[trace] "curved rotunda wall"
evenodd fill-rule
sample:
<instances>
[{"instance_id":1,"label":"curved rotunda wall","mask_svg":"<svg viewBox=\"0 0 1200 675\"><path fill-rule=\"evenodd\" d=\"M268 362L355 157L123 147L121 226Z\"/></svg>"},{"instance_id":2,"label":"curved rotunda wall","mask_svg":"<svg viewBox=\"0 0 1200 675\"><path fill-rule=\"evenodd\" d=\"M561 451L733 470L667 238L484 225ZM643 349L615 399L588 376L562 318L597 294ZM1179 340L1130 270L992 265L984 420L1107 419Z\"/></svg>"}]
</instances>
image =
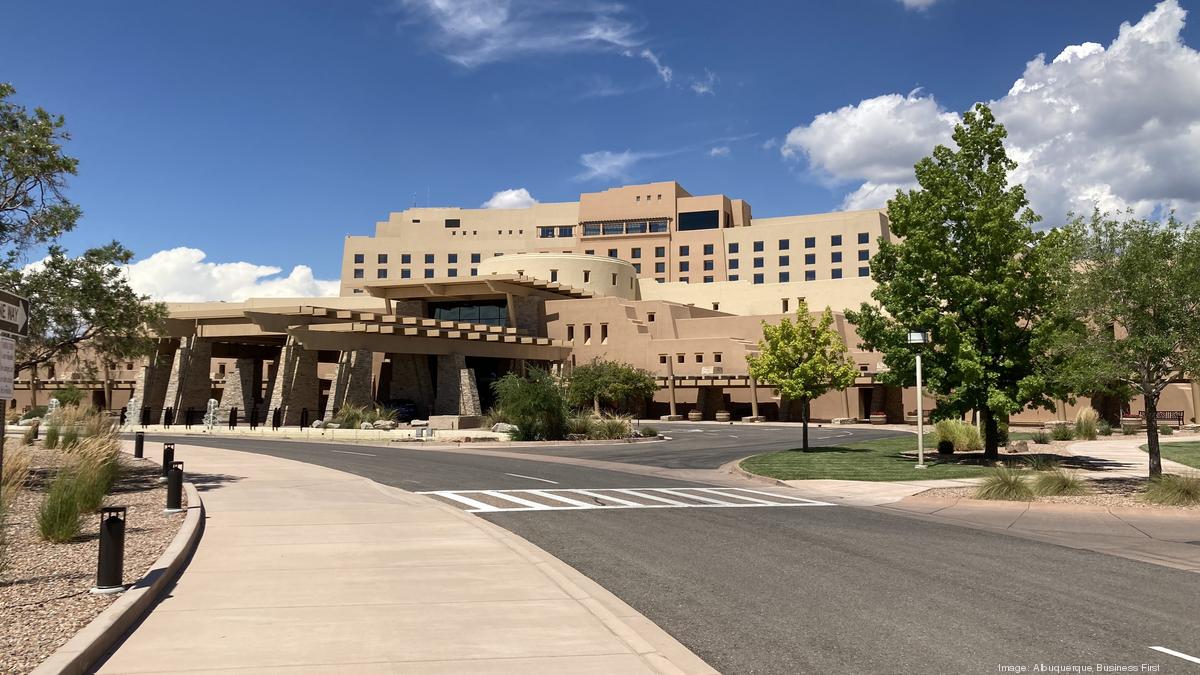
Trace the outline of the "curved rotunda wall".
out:
<instances>
[{"instance_id":1,"label":"curved rotunda wall","mask_svg":"<svg viewBox=\"0 0 1200 675\"><path fill-rule=\"evenodd\" d=\"M517 274L592 292L595 296L606 296L634 300L640 299L640 290L636 271L631 263L618 259L592 255L551 253L522 253L502 255L484 260L478 265L478 273L480 277L498 274Z\"/></svg>"}]
</instances>

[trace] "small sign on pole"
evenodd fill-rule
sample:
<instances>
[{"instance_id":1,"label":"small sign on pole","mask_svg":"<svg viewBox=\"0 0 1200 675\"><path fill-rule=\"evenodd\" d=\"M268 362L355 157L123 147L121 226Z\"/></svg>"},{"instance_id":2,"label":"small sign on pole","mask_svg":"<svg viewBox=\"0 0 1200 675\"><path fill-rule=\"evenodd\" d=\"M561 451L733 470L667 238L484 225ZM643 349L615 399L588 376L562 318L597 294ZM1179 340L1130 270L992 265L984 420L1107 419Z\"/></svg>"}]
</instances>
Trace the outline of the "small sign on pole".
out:
<instances>
[{"instance_id":1,"label":"small sign on pole","mask_svg":"<svg viewBox=\"0 0 1200 675\"><path fill-rule=\"evenodd\" d=\"M0 337L0 400L11 400L14 396L14 383L15 375L14 371L15 359L15 341L7 337Z\"/></svg>"},{"instance_id":2,"label":"small sign on pole","mask_svg":"<svg viewBox=\"0 0 1200 675\"><path fill-rule=\"evenodd\" d=\"M29 302L26 298L4 291L0 291L0 331L14 336L23 337L28 335Z\"/></svg>"}]
</instances>

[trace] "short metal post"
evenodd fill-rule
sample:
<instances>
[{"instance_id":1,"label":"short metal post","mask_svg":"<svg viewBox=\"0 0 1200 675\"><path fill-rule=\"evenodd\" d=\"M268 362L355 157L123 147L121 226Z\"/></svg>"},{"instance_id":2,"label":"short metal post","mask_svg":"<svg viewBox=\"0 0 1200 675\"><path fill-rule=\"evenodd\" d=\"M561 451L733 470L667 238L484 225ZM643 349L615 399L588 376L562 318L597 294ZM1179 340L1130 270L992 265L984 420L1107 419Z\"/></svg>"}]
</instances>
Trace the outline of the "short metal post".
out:
<instances>
[{"instance_id":1,"label":"short metal post","mask_svg":"<svg viewBox=\"0 0 1200 675\"><path fill-rule=\"evenodd\" d=\"M175 447L174 443L164 443L162 457L162 467L161 480L165 481L169 474L170 468L174 460Z\"/></svg>"},{"instance_id":2,"label":"short metal post","mask_svg":"<svg viewBox=\"0 0 1200 675\"><path fill-rule=\"evenodd\" d=\"M164 428L170 428L173 421L174 415L174 407L167 407L164 411L163 420L163 424Z\"/></svg>"},{"instance_id":3,"label":"short metal post","mask_svg":"<svg viewBox=\"0 0 1200 675\"><path fill-rule=\"evenodd\" d=\"M255 430L258 425L258 419L257 406L256 404L252 406L250 414L248 419L249 421L249 425L251 430Z\"/></svg>"},{"instance_id":4,"label":"short metal post","mask_svg":"<svg viewBox=\"0 0 1200 675\"><path fill-rule=\"evenodd\" d=\"M119 426L122 427L126 426L128 413L127 407L122 407L119 411Z\"/></svg>"},{"instance_id":5,"label":"short metal post","mask_svg":"<svg viewBox=\"0 0 1200 675\"><path fill-rule=\"evenodd\" d=\"M138 430L135 435L134 457L140 459L144 457L144 432Z\"/></svg>"},{"instance_id":6,"label":"short metal post","mask_svg":"<svg viewBox=\"0 0 1200 675\"><path fill-rule=\"evenodd\" d=\"M233 406L230 410L228 421L228 428L232 429L236 428L237 424L237 418L238 408Z\"/></svg>"},{"instance_id":7,"label":"short metal post","mask_svg":"<svg viewBox=\"0 0 1200 675\"><path fill-rule=\"evenodd\" d=\"M190 429L192 425L193 412L193 408L188 407L185 412L185 428Z\"/></svg>"},{"instance_id":8,"label":"short metal post","mask_svg":"<svg viewBox=\"0 0 1200 675\"><path fill-rule=\"evenodd\" d=\"M282 410L277 406L274 410L272 418L272 430L278 429L282 424Z\"/></svg>"},{"instance_id":9,"label":"short metal post","mask_svg":"<svg viewBox=\"0 0 1200 675\"><path fill-rule=\"evenodd\" d=\"M302 408L300 418L300 427L308 427L308 421L309 413L307 408Z\"/></svg>"},{"instance_id":10,"label":"short metal post","mask_svg":"<svg viewBox=\"0 0 1200 675\"><path fill-rule=\"evenodd\" d=\"M33 423L33 427L32 440L35 441L39 441L41 421Z\"/></svg>"},{"instance_id":11,"label":"short metal post","mask_svg":"<svg viewBox=\"0 0 1200 675\"><path fill-rule=\"evenodd\" d=\"M165 512L170 513L177 513L183 510L181 506L182 502L183 461L173 461L168 472L166 506Z\"/></svg>"},{"instance_id":12,"label":"short metal post","mask_svg":"<svg viewBox=\"0 0 1200 675\"><path fill-rule=\"evenodd\" d=\"M118 593L124 591L123 578L124 538L126 526L126 507L120 506L100 508L99 546L96 585L90 592L104 594Z\"/></svg>"}]
</instances>

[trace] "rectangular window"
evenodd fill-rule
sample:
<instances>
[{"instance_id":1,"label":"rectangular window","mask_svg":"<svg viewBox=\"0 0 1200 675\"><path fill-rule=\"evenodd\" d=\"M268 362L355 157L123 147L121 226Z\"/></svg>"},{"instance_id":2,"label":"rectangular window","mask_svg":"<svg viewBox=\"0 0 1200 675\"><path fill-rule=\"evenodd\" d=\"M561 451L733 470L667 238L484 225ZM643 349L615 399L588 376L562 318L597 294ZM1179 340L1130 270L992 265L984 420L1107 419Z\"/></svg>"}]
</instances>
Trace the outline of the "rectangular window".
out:
<instances>
[{"instance_id":1,"label":"rectangular window","mask_svg":"<svg viewBox=\"0 0 1200 675\"><path fill-rule=\"evenodd\" d=\"M858 261L865 261L869 260L869 250L859 250L858 253Z\"/></svg>"},{"instance_id":2,"label":"rectangular window","mask_svg":"<svg viewBox=\"0 0 1200 675\"><path fill-rule=\"evenodd\" d=\"M453 264L457 264L458 260L458 255L455 253L449 253L447 257L448 259L448 263Z\"/></svg>"},{"instance_id":3,"label":"rectangular window","mask_svg":"<svg viewBox=\"0 0 1200 675\"><path fill-rule=\"evenodd\" d=\"M761 273L757 273L753 275L753 284L760 284L764 283L764 275Z\"/></svg>"},{"instance_id":4,"label":"rectangular window","mask_svg":"<svg viewBox=\"0 0 1200 675\"><path fill-rule=\"evenodd\" d=\"M470 262L473 264L478 264L481 260L481 253L471 253L470 256Z\"/></svg>"},{"instance_id":5,"label":"rectangular window","mask_svg":"<svg viewBox=\"0 0 1200 675\"><path fill-rule=\"evenodd\" d=\"M831 235L831 246L842 246L842 235Z\"/></svg>"},{"instance_id":6,"label":"rectangular window","mask_svg":"<svg viewBox=\"0 0 1200 675\"><path fill-rule=\"evenodd\" d=\"M353 278L359 279L364 278L364 270L360 268L353 269Z\"/></svg>"},{"instance_id":7,"label":"rectangular window","mask_svg":"<svg viewBox=\"0 0 1200 675\"><path fill-rule=\"evenodd\" d=\"M790 273L786 271L780 271L778 279L780 283L786 283L790 281Z\"/></svg>"},{"instance_id":8,"label":"rectangular window","mask_svg":"<svg viewBox=\"0 0 1200 675\"><path fill-rule=\"evenodd\" d=\"M713 357L713 361L716 363L721 363L722 361L722 353L716 352L718 353L714 353Z\"/></svg>"},{"instance_id":9,"label":"rectangular window","mask_svg":"<svg viewBox=\"0 0 1200 675\"><path fill-rule=\"evenodd\" d=\"M424 260L425 264L433 264L435 261L435 254L424 254Z\"/></svg>"},{"instance_id":10,"label":"rectangular window","mask_svg":"<svg viewBox=\"0 0 1200 675\"><path fill-rule=\"evenodd\" d=\"M641 234L647 231L647 222L631 222L626 225L626 233L631 234Z\"/></svg>"},{"instance_id":11,"label":"rectangular window","mask_svg":"<svg viewBox=\"0 0 1200 675\"><path fill-rule=\"evenodd\" d=\"M584 270L583 273L583 282L585 283L589 283L590 281L590 270Z\"/></svg>"},{"instance_id":12,"label":"rectangular window","mask_svg":"<svg viewBox=\"0 0 1200 675\"><path fill-rule=\"evenodd\" d=\"M858 277L870 277L870 270L869 266L860 266L858 269Z\"/></svg>"},{"instance_id":13,"label":"rectangular window","mask_svg":"<svg viewBox=\"0 0 1200 675\"><path fill-rule=\"evenodd\" d=\"M781 309L783 313L787 313L789 310L789 298L781 298Z\"/></svg>"},{"instance_id":14,"label":"rectangular window","mask_svg":"<svg viewBox=\"0 0 1200 675\"><path fill-rule=\"evenodd\" d=\"M714 277L710 275L711 276L704 276L702 281L704 282L702 283L713 283L714 281Z\"/></svg>"},{"instance_id":15,"label":"rectangular window","mask_svg":"<svg viewBox=\"0 0 1200 675\"><path fill-rule=\"evenodd\" d=\"M446 219L444 224L445 228L460 228L461 223L460 219Z\"/></svg>"},{"instance_id":16,"label":"rectangular window","mask_svg":"<svg viewBox=\"0 0 1200 675\"><path fill-rule=\"evenodd\" d=\"M406 268L401 270L401 279L411 279L411 270Z\"/></svg>"},{"instance_id":17,"label":"rectangular window","mask_svg":"<svg viewBox=\"0 0 1200 675\"><path fill-rule=\"evenodd\" d=\"M865 232L862 232L857 234L857 240L859 244L869 244L869 233Z\"/></svg>"},{"instance_id":18,"label":"rectangular window","mask_svg":"<svg viewBox=\"0 0 1200 675\"><path fill-rule=\"evenodd\" d=\"M401 255L401 264L411 264L411 254L405 253Z\"/></svg>"},{"instance_id":19,"label":"rectangular window","mask_svg":"<svg viewBox=\"0 0 1200 675\"><path fill-rule=\"evenodd\" d=\"M594 255L595 252L594 249L588 249L590 250L585 250L585 254L588 255Z\"/></svg>"},{"instance_id":20,"label":"rectangular window","mask_svg":"<svg viewBox=\"0 0 1200 675\"><path fill-rule=\"evenodd\" d=\"M377 263L382 265L388 263L388 254L377 254Z\"/></svg>"},{"instance_id":21,"label":"rectangular window","mask_svg":"<svg viewBox=\"0 0 1200 675\"><path fill-rule=\"evenodd\" d=\"M655 322L655 313L651 312L647 314L647 322L650 323Z\"/></svg>"},{"instance_id":22,"label":"rectangular window","mask_svg":"<svg viewBox=\"0 0 1200 675\"><path fill-rule=\"evenodd\" d=\"M685 362L685 355L681 353L680 353L676 355L677 357L677 363L681 364Z\"/></svg>"},{"instance_id":23,"label":"rectangular window","mask_svg":"<svg viewBox=\"0 0 1200 675\"><path fill-rule=\"evenodd\" d=\"M655 262L655 273L665 273L665 262Z\"/></svg>"},{"instance_id":24,"label":"rectangular window","mask_svg":"<svg viewBox=\"0 0 1200 675\"><path fill-rule=\"evenodd\" d=\"M815 254L810 253L804 255L804 261L806 265L811 265L815 264Z\"/></svg>"},{"instance_id":25,"label":"rectangular window","mask_svg":"<svg viewBox=\"0 0 1200 675\"><path fill-rule=\"evenodd\" d=\"M573 226L558 226L558 237L563 238L568 238L573 237Z\"/></svg>"},{"instance_id":26,"label":"rectangular window","mask_svg":"<svg viewBox=\"0 0 1200 675\"><path fill-rule=\"evenodd\" d=\"M786 255L780 255L778 261L779 266L788 266L790 263L790 257Z\"/></svg>"},{"instance_id":27,"label":"rectangular window","mask_svg":"<svg viewBox=\"0 0 1200 675\"><path fill-rule=\"evenodd\" d=\"M572 324L568 324L566 327L566 341L574 341L575 337L575 326Z\"/></svg>"},{"instance_id":28,"label":"rectangular window","mask_svg":"<svg viewBox=\"0 0 1200 675\"><path fill-rule=\"evenodd\" d=\"M714 261L710 260L703 260L703 267L704 271L712 271L714 268Z\"/></svg>"},{"instance_id":29,"label":"rectangular window","mask_svg":"<svg viewBox=\"0 0 1200 675\"><path fill-rule=\"evenodd\" d=\"M779 250L788 250L790 247L790 240L786 239L779 239L778 246Z\"/></svg>"},{"instance_id":30,"label":"rectangular window","mask_svg":"<svg viewBox=\"0 0 1200 675\"><path fill-rule=\"evenodd\" d=\"M556 233L556 228L552 226L548 226L544 227L538 227L538 238L554 238Z\"/></svg>"},{"instance_id":31,"label":"rectangular window","mask_svg":"<svg viewBox=\"0 0 1200 675\"><path fill-rule=\"evenodd\" d=\"M668 359L667 355L665 354L660 354L659 357L659 363L662 364L666 364Z\"/></svg>"},{"instance_id":32,"label":"rectangular window","mask_svg":"<svg viewBox=\"0 0 1200 675\"><path fill-rule=\"evenodd\" d=\"M735 254L739 252L739 244L735 242L728 243L728 253Z\"/></svg>"},{"instance_id":33,"label":"rectangular window","mask_svg":"<svg viewBox=\"0 0 1200 675\"><path fill-rule=\"evenodd\" d=\"M624 223L605 223L602 227L602 233L605 235L617 235L624 234Z\"/></svg>"},{"instance_id":34,"label":"rectangular window","mask_svg":"<svg viewBox=\"0 0 1200 675\"><path fill-rule=\"evenodd\" d=\"M679 261L679 272L685 272L689 271L689 261Z\"/></svg>"},{"instance_id":35,"label":"rectangular window","mask_svg":"<svg viewBox=\"0 0 1200 675\"><path fill-rule=\"evenodd\" d=\"M618 256L618 249L608 249L607 253L609 258L617 258Z\"/></svg>"},{"instance_id":36,"label":"rectangular window","mask_svg":"<svg viewBox=\"0 0 1200 675\"><path fill-rule=\"evenodd\" d=\"M752 264L754 268L760 268L764 267L764 258L760 257L757 257L752 259Z\"/></svg>"},{"instance_id":37,"label":"rectangular window","mask_svg":"<svg viewBox=\"0 0 1200 675\"><path fill-rule=\"evenodd\" d=\"M452 268L447 270L447 276L450 277L457 277L457 269Z\"/></svg>"},{"instance_id":38,"label":"rectangular window","mask_svg":"<svg viewBox=\"0 0 1200 675\"><path fill-rule=\"evenodd\" d=\"M842 278L842 269L838 268L832 268L831 271L831 279L838 279Z\"/></svg>"},{"instance_id":39,"label":"rectangular window","mask_svg":"<svg viewBox=\"0 0 1200 675\"><path fill-rule=\"evenodd\" d=\"M596 236L601 233L601 229L599 224L584 224L582 232L583 236Z\"/></svg>"},{"instance_id":40,"label":"rectangular window","mask_svg":"<svg viewBox=\"0 0 1200 675\"><path fill-rule=\"evenodd\" d=\"M558 282L558 269L550 269L550 282Z\"/></svg>"},{"instance_id":41,"label":"rectangular window","mask_svg":"<svg viewBox=\"0 0 1200 675\"><path fill-rule=\"evenodd\" d=\"M816 237L805 237L804 242L804 247L807 249L815 248L816 244Z\"/></svg>"},{"instance_id":42,"label":"rectangular window","mask_svg":"<svg viewBox=\"0 0 1200 675\"><path fill-rule=\"evenodd\" d=\"M377 279L385 279L388 275L388 271L384 268L379 268L381 269L377 269Z\"/></svg>"},{"instance_id":43,"label":"rectangular window","mask_svg":"<svg viewBox=\"0 0 1200 675\"><path fill-rule=\"evenodd\" d=\"M668 225L667 221L651 221L649 224L649 229L651 233L664 233L668 231Z\"/></svg>"},{"instance_id":44,"label":"rectangular window","mask_svg":"<svg viewBox=\"0 0 1200 675\"><path fill-rule=\"evenodd\" d=\"M353 262L356 264L363 264L365 261L365 254L360 253L356 253L353 257Z\"/></svg>"},{"instance_id":45,"label":"rectangular window","mask_svg":"<svg viewBox=\"0 0 1200 675\"><path fill-rule=\"evenodd\" d=\"M430 269L425 269L424 272L424 278L433 278L434 276L434 270Z\"/></svg>"},{"instance_id":46,"label":"rectangular window","mask_svg":"<svg viewBox=\"0 0 1200 675\"><path fill-rule=\"evenodd\" d=\"M689 246L685 245L679 247L679 256L689 256L690 252Z\"/></svg>"},{"instance_id":47,"label":"rectangular window","mask_svg":"<svg viewBox=\"0 0 1200 675\"><path fill-rule=\"evenodd\" d=\"M471 267L469 273L471 277L477 276L478 272L477 268Z\"/></svg>"},{"instance_id":48,"label":"rectangular window","mask_svg":"<svg viewBox=\"0 0 1200 675\"><path fill-rule=\"evenodd\" d=\"M728 280L731 281L738 281L739 277L740 276L736 274L732 274L728 276Z\"/></svg>"},{"instance_id":49,"label":"rectangular window","mask_svg":"<svg viewBox=\"0 0 1200 675\"><path fill-rule=\"evenodd\" d=\"M710 211L686 212L679 213L679 218L677 226L677 230L682 231L690 231L712 229L718 229L720 225L720 216L719 211L712 210Z\"/></svg>"},{"instance_id":50,"label":"rectangular window","mask_svg":"<svg viewBox=\"0 0 1200 675\"><path fill-rule=\"evenodd\" d=\"M657 246L655 249L655 257L665 257L665 247L661 246Z\"/></svg>"},{"instance_id":51,"label":"rectangular window","mask_svg":"<svg viewBox=\"0 0 1200 675\"><path fill-rule=\"evenodd\" d=\"M641 248L632 248L630 255L631 259L637 259L641 258Z\"/></svg>"},{"instance_id":52,"label":"rectangular window","mask_svg":"<svg viewBox=\"0 0 1200 675\"><path fill-rule=\"evenodd\" d=\"M815 274L815 270L805 270L805 281L814 281L816 278Z\"/></svg>"},{"instance_id":53,"label":"rectangular window","mask_svg":"<svg viewBox=\"0 0 1200 675\"><path fill-rule=\"evenodd\" d=\"M714 244L703 244L703 254L707 256L713 255L714 251Z\"/></svg>"},{"instance_id":54,"label":"rectangular window","mask_svg":"<svg viewBox=\"0 0 1200 675\"><path fill-rule=\"evenodd\" d=\"M617 285L618 279L618 275L615 273L611 273L611 284L609 285L615 286Z\"/></svg>"},{"instance_id":55,"label":"rectangular window","mask_svg":"<svg viewBox=\"0 0 1200 675\"><path fill-rule=\"evenodd\" d=\"M739 269L739 260L735 258L736 259L730 259L727 264L729 269Z\"/></svg>"},{"instance_id":56,"label":"rectangular window","mask_svg":"<svg viewBox=\"0 0 1200 675\"><path fill-rule=\"evenodd\" d=\"M690 280L689 277L681 277L680 276L679 281L683 283L689 283Z\"/></svg>"},{"instance_id":57,"label":"rectangular window","mask_svg":"<svg viewBox=\"0 0 1200 675\"><path fill-rule=\"evenodd\" d=\"M584 344L586 345L591 343L592 333L592 324L584 324L583 336L584 338Z\"/></svg>"},{"instance_id":58,"label":"rectangular window","mask_svg":"<svg viewBox=\"0 0 1200 675\"><path fill-rule=\"evenodd\" d=\"M753 244L753 252L762 252L764 249L764 242L760 241L754 241Z\"/></svg>"},{"instance_id":59,"label":"rectangular window","mask_svg":"<svg viewBox=\"0 0 1200 675\"><path fill-rule=\"evenodd\" d=\"M639 263L633 263L633 268L634 266L635 273L640 274L641 272L641 264Z\"/></svg>"},{"instance_id":60,"label":"rectangular window","mask_svg":"<svg viewBox=\"0 0 1200 675\"><path fill-rule=\"evenodd\" d=\"M831 253L831 263L838 263L842 262L842 254L839 250Z\"/></svg>"},{"instance_id":61,"label":"rectangular window","mask_svg":"<svg viewBox=\"0 0 1200 675\"><path fill-rule=\"evenodd\" d=\"M608 324L603 322L600 326L600 334L601 344L607 344L608 340Z\"/></svg>"},{"instance_id":62,"label":"rectangular window","mask_svg":"<svg viewBox=\"0 0 1200 675\"><path fill-rule=\"evenodd\" d=\"M695 356L695 362L698 363L703 363L704 361L703 354L701 353L696 353Z\"/></svg>"}]
</instances>

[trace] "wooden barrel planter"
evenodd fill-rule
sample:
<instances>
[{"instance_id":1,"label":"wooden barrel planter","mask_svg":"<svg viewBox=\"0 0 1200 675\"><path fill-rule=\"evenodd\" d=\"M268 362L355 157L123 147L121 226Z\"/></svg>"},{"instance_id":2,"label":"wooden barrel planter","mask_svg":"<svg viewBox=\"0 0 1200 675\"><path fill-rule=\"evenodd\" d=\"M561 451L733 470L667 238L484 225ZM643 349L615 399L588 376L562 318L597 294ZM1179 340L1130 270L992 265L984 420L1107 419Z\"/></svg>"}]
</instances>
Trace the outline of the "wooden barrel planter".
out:
<instances>
[{"instance_id":1,"label":"wooden barrel planter","mask_svg":"<svg viewBox=\"0 0 1200 675\"><path fill-rule=\"evenodd\" d=\"M718 422L729 422L731 419L730 413L727 411L719 411L715 413L715 420Z\"/></svg>"},{"instance_id":2,"label":"wooden barrel planter","mask_svg":"<svg viewBox=\"0 0 1200 675\"><path fill-rule=\"evenodd\" d=\"M702 420L702 412L694 410L689 412L687 416L688 420L694 422Z\"/></svg>"}]
</instances>

